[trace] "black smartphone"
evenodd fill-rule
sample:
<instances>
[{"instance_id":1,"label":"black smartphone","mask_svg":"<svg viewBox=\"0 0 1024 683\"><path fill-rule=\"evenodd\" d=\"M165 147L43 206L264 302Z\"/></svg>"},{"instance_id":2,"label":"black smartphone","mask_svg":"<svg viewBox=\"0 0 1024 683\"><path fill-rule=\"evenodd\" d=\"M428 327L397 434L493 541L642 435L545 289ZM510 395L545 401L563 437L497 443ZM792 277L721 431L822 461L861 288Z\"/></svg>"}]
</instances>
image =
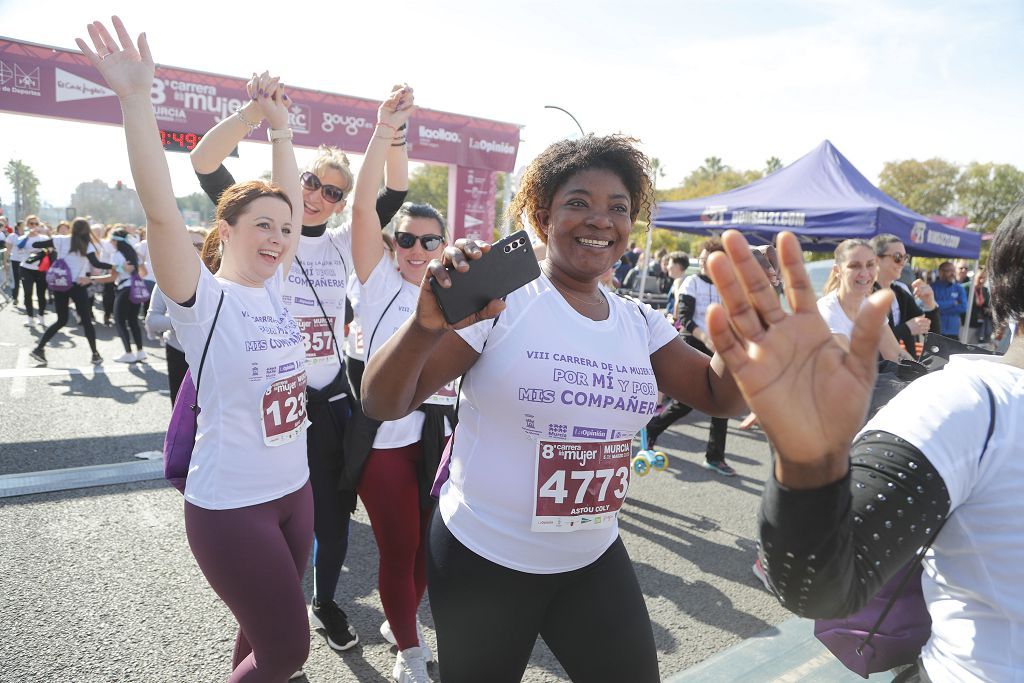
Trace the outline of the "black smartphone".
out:
<instances>
[{"instance_id":1,"label":"black smartphone","mask_svg":"<svg viewBox=\"0 0 1024 683\"><path fill-rule=\"evenodd\" d=\"M526 230L521 230L494 243L489 251L476 260L470 261L470 269L464 273L448 268L451 285L448 289L441 287L434 277L430 277L430 285L446 320L450 324L456 324L468 316L481 310L493 299L499 299L540 276L540 269Z\"/></svg>"}]
</instances>

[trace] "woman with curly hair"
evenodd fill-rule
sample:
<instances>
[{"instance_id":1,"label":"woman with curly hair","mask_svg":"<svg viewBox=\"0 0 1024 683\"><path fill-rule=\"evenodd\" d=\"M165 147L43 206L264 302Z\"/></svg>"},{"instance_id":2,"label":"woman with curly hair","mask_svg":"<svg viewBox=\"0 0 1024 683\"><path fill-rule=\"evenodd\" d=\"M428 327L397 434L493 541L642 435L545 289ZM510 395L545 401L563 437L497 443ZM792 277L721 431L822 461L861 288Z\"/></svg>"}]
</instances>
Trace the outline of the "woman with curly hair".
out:
<instances>
[{"instance_id":1,"label":"woman with curly hair","mask_svg":"<svg viewBox=\"0 0 1024 683\"><path fill-rule=\"evenodd\" d=\"M617 515L629 486L631 441L655 411L658 389L711 415L734 415L745 408L738 389L718 356L705 356L682 342L670 322L646 305L608 292L598 281L626 250L633 221L653 200L650 165L632 138L615 135L554 143L530 164L509 213L518 223L524 214L548 249L540 277L454 326L446 323L425 278L413 316L369 360L363 382L364 412L378 419L397 420L446 383L464 374L449 474L429 531L428 586L437 635L441 678L447 682L520 680L540 634L574 681L659 681L656 646L641 590L617 527ZM465 271L491 246L461 239L427 269L445 288L451 284L447 268Z\"/></svg>"}]
</instances>

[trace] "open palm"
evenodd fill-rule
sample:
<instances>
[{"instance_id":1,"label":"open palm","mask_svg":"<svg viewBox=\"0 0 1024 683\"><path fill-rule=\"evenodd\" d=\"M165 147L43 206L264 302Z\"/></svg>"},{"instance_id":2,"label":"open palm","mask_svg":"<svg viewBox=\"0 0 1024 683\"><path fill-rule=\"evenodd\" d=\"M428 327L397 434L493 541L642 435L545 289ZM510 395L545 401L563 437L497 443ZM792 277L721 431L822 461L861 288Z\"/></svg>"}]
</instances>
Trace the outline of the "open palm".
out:
<instances>
[{"instance_id":1,"label":"open palm","mask_svg":"<svg viewBox=\"0 0 1024 683\"><path fill-rule=\"evenodd\" d=\"M795 235L783 232L779 239L782 272L792 313L785 312L741 233L729 230L722 238L727 252L713 254L707 265L724 302L708 311L708 328L715 345L784 463L800 467L824 468L845 463L850 442L863 423L875 379L877 348L891 293L887 291L873 297L857 317L848 352L835 341L817 309L814 293L803 265L802 253Z\"/></svg>"},{"instance_id":2,"label":"open palm","mask_svg":"<svg viewBox=\"0 0 1024 683\"><path fill-rule=\"evenodd\" d=\"M112 22L120 43L116 42L102 22L97 21L88 25L88 31L93 45L93 49L81 38L76 39L76 43L92 64L102 75L111 89L122 99L136 95L148 96L151 90L155 71L155 64L144 33L139 35L137 49L120 18L113 16Z\"/></svg>"}]
</instances>

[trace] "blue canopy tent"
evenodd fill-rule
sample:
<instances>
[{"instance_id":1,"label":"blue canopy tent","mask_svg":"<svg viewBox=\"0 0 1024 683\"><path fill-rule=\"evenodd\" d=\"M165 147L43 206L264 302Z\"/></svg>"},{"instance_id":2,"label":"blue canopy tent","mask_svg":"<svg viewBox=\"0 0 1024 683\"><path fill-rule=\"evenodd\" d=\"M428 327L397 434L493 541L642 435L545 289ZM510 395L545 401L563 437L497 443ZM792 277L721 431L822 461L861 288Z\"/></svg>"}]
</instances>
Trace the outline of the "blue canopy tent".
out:
<instances>
[{"instance_id":1,"label":"blue canopy tent","mask_svg":"<svg viewBox=\"0 0 1024 683\"><path fill-rule=\"evenodd\" d=\"M768 244L779 231L788 230L798 235L805 250L819 251L832 250L841 241L848 238L868 238L889 232L900 238L911 255L954 258L977 259L980 253L981 234L947 226L931 220L904 207L874 186L827 140L804 157L766 177L745 186L705 198L658 203L654 227L711 235L733 228L742 231L753 244Z\"/></svg>"}]
</instances>

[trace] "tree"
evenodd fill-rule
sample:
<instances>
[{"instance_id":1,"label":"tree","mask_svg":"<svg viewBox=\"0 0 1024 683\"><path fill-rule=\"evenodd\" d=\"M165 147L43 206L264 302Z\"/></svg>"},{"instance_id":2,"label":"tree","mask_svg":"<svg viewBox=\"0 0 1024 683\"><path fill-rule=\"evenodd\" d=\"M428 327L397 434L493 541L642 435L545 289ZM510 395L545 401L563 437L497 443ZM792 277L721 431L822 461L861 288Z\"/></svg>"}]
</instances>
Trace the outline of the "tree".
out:
<instances>
[{"instance_id":1,"label":"tree","mask_svg":"<svg viewBox=\"0 0 1024 683\"><path fill-rule=\"evenodd\" d=\"M17 220L23 220L25 215L38 213L40 205L38 189L39 181L33 170L22 161L11 159L7 164L4 171L4 175L13 188L15 196L15 215Z\"/></svg>"},{"instance_id":2,"label":"tree","mask_svg":"<svg viewBox=\"0 0 1024 683\"><path fill-rule=\"evenodd\" d=\"M765 176L775 172L783 167L783 163L778 157L772 156L766 161L765 172Z\"/></svg>"},{"instance_id":3,"label":"tree","mask_svg":"<svg viewBox=\"0 0 1024 683\"><path fill-rule=\"evenodd\" d=\"M194 193L183 197L176 197L176 201L179 211L195 211L199 213L201 220L209 224L213 221L215 206L205 193Z\"/></svg>"},{"instance_id":4,"label":"tree","mask_svg":"<svg viewBox=\"0 0 1024 683\"><path fill-rule=\"evenodd\" d=\"M956 185L957 207L983 232L992 232L1013 206L1024 198L1024 172L1009 164L1001 164L972 162L963 171Z\"/></svg>"},{"instance_id":5,"label":"tree","mask_svg":"<svg viewBox=\"0 0 1024 683\"><path fill-rule=\"evenodd\" d=\"M408 201L416 203L428 203L447 217L448 204L448 166L444 165L425 164L412 173L409 178L409 188L407 197Z\"/></svg>"},{"instance_id":6,"label":"tree","mask_svg":"<svg viewBox=\"0 0 1024 683\"><path fill-rule=\"evenodd\" d=\"M879 188L891 197L905 206L922 214L948 214L954 209L960 167L937 157L922 162L913 159L895 162L886 162L879 176Z\"/></svg>"}]
</instances>

